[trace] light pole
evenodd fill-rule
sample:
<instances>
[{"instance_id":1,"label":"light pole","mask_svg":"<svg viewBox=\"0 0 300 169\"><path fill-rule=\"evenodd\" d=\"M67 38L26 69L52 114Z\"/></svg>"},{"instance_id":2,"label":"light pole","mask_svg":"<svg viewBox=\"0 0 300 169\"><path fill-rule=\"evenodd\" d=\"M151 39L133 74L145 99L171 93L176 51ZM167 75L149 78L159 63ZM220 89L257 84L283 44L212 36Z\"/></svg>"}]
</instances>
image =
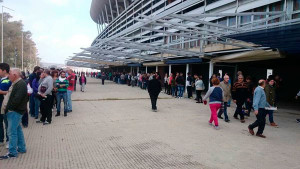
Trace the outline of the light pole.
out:
<instances>
[{"instance_id":1,"label":"light pole","mask_svg":"<svg viewBox=\"0 0 300 169\"><path fill-rule=\"evenodd\" d=\"M12 11L15 11L7 7L3 6L2 7L2 30L1 41L2 39L1 44L2 42L1 47L1 52L2 64L4 62L3 53L3 31L4 19L3 15L4 17L4 12L3 14L4 8L5 8Z\"/></svg>"}]
</instances>

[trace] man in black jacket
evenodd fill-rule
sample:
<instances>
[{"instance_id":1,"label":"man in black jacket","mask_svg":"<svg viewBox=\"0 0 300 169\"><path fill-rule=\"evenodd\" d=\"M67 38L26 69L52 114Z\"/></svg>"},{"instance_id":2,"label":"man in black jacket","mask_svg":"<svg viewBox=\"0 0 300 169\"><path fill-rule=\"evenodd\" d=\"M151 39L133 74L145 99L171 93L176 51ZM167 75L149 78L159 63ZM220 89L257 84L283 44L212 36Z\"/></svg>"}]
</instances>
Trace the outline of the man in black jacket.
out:
<instances>
[{"instance_id":1,"label":"man in black jacket","mask_svg":"<svg viewBox=\"0 0 300 169\"><path fill-rule=\"evenodd\" d=\"M148 92L150 96L152 106L152 110L155 112L157 111L157 107L156 105L159 93L161 92L161 84L159 80L156 79L158 78L154 75L152 80L149 81L148 88Z\"/></svg>"},{"instance_id":2,"label":"man in black jacket","mask_svg":"<svg viewBox=\"0 0 300 169\"><path fill-rule=\"evenodd\" d=\"M1 110L2 111L6 114L8 123L9 148L9 153L6 155L0 157L1 160L10 158L17 157L18 153L18 152L25 153L26 153L26 148L24 136L21 125L22 116L26 112L27 106L28 97L27 94L27 86L24 80L21 79L21 73L20 69L15 68L10 70L9 78L12 83L12 85L4 99Z\"/></svg>"}]
</instances>

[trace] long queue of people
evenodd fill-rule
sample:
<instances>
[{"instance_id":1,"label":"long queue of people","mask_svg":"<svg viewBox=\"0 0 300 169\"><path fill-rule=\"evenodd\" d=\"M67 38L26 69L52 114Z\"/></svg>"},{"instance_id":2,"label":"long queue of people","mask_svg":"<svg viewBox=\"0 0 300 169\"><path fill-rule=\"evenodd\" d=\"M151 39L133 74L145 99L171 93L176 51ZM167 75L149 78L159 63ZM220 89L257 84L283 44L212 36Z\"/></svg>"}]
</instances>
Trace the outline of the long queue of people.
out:
<instances>
[{"instance_id":1,"label":"long queue of people","mask_svg":"<svg viewBox=\"0 0 300 169\"><path fill-rule=\"evenodd\" d=\"M0 156L0 160L17 157L18 153L26 153L26 146L21 124L24 128L28 127L28 119L30 115L33 118L38 119L35 123L40 123L44 125L48 125L52 123L52 112L56 111L56 117L60 116L62 99L64 106L64 116L66 117L68 113L72 112L72 92L76 90L76 84L77 76L70 68L66 71L59 69L44 69L37 66L35 67L33 72L27 78L24 72L22 72L17 68L10 69L9 65L5 63L0 63L0 74L1 78L0 89L0 104L1 108L0 123L0 146L6 146L8 152L6 155ZM84 91L84 87L86 83L86 77L82 74L79 78L79 82L81 86L81 91ZM27 109L28 103L29 101L29 111Z\"/></svg>"},{"instance_id":2,"label":"long queue of people","mask_svg":"<svg viewBox=\"0 0 300 169\"><path fill-rule=\"evenodd\" d=\"M219 74L214 74L210 79L210 86L203 99L202 94L206 88L202 79L202 75L195 74L193 77L191 73L187 73L188 77L184 78L183 73L168 74L162 79L157 72L151 73L144 73L138 72L138 74L117 72L112 73L113 81L118 84L125 84L132 87L137 86L144 90L148 90L151 99L152 109L153 111L157 111L156 102L159 94L162 89L160 84L163 84L165 93L174 97L181 99L183 96L185 85L187 90L187 98L192 99L194 91L196 94L196 103L202 103L207 104L207 100L209 100L209 104L211 111L211 117L209 121L210 126L214 121L214 128L219 129L218 119L224 119L226 123L230 121L226 108L230 107L232 101L237 105L233 117L235 119L240 120L241 123L245 123L245 116L250 116L252 110L258 119L252 124L248 126L249 132L254 135L253 128L258 127L257 136L265 138L263 132L266 121L267 114L269 117L270 126L279 127L274 121L273 115L274 111L272 108L276 107L278 98L276 94L280 86L280 78L277 76L269 76L267 80L260 79L256 84L249 75L245 80L242 72L238 70L236 80L233 84L227 72L222 78ZM300 96L300 90L296 97L297 100ZM296 120L300 123L300 118ZM222 117L224 113L224 118Z\"/></svg>"}]
</instances>

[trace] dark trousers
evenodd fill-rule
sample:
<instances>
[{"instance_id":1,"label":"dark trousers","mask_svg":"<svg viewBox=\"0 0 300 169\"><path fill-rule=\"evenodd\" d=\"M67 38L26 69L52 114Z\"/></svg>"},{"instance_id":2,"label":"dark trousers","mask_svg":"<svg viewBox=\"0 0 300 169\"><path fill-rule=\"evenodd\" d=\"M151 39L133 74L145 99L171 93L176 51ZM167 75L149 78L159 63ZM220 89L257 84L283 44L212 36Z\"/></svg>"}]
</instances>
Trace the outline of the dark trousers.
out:
<instances>
[{"instance_id":1,"label":"dark trousers","mask_svg":"<svg viewBox=\"0 0 300 169\"><path fill-rule=\"evenodd\" d=\"M242 107L245 102L246 101L241 100L237 100L236 105L237 103L237 107L235 112L234 117L238 117L239 114L240 116L240 120L244 120L244 115L242 111Z\"/></svg>"},{"instance_id":2,"label":"dark trousers","mask_svg":"<svg viewBox=\"0 0 300 169\"><path fill-rule=\"evenodd\" d=\"M76 91L76 80L74 86L74 91Z\"/></svg>"},{"instance_id":3,"label":"dark trousers","mask_svg":"<svg viewBox=\"0 0 300 169\"><path fill-rule=\"evenodd\" d=\"M102 79L102 85L104 85L105 79Z\"/></svg>"},{"instance_id":4,"label":"dark trousers","mask_svg":"<svg viewBox=\"0 0 300 169\"><path fill-rule=\"evenodd\" d=\"M187 86L188 98L192 97L192 86Z\"/></svg>"},{"instance_id":5,"label":"dark trousers","mask_svg":"<svg viewBox=\"0 0 300 169\"><path fill-rule=\"evenodd\" d=\"M6 136L6 141L9 141L9 138L7 133L8 125L7 119L5 114L0 114L0 142L4 142L4 133ZM5 129L7 130L4 130L4 126L5 126ZM3 124L4 121L4 125Z\"/></svg>"},{"instance_id":6,"label":"dark trousers","mask_svg":"<svg viewBox=\"0 0 300 169\"><path fill-rule=\"evenodd\" d=\"M203 102L201 94L202 92L202 90L196 90L197 100L199 102Z\"/></svg>"},{"instance_id":7,"label":"dark trousers","mask_svg":"<svg viewBox=\"0 0 300 169\"><path fill-rule=\"evenodd\" d=\"M31 117L34 117L35 115L35 107L34 96L32 93L29 97L29 103L30 113Z\"/></svg>"},{"instance_id":8,"label":"dark trousers","mask_svg":"<svg viewBox=\"0 0 300 169\"><path fill-rule=\"evenodd\" d=\"M168 89L168 83L164 83L165 93L167 93Z\"/></svg>"},{"instance_id":9,"label":"dark trousers","mask_svg":"<svg viewBox=\"0 0 300 169\"><path fill-rule=\"evenodd\" d=\"M156 107L158 96L159 95L150 95L150 96L152 107L153 110L157 110L157 105Z\"/></svg>"},{"instance_id":10,"label":"dark trousers","mask_svg":"<svg viewBox=\"0 0 300 169\"><path fill-rule=\"evenodd\" d=\"M249 125L250 130L251 129L255 129L254 128L258 127L257 135L258 134L263 134L263 132L265 127L266 117L266 110L262 108L261 107L258 111L258 114L256 115L257 119L253 124Z\"/></svg>"},{"instance_id":11,"label":"dark trousers","mask_svg":"<svg viewBox=\"0 0 300 169\"><path fill-rule=\"evenodd\" d=\"M42 116L40 120L40 121L45 122L47 118L47 122L51 123L52 119L52 105L51 103L52 97L51 95L47 95L47 98L41 100L40 109L40 113L41 111Z\"/></svg>"},{"instance_id":12,"label":"dark trousers","mask_svg":"<svg viewBox=\"0 0 300 169\"><path fill-rule=\"evenodd\" d=\"M25 127L29 126L28 125L28 119L29 121L28 116L28 111L27 109L22 117L22 125Z\"/></svg>"},{"instance_id":13,"label":"dark trousers","mask_svg":"<svg viewBox=\"0 0 300 169\"><path fill-rule=\"evenodd\" d=\"M218 117L221 117L224 112L225 120L229 120L227 112L227 108L228 104L227 102L223 102L223 104L219 110L218 115Z\"/></svg>"}]
</instances>

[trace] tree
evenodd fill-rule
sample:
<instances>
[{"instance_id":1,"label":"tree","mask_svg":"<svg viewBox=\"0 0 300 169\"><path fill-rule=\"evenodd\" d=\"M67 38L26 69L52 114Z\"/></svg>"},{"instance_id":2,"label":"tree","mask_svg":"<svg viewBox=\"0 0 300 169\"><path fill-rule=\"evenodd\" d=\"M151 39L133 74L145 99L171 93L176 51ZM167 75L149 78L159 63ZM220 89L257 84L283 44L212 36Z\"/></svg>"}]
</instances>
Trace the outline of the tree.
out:
<instances>
[{"instance_id":1,"label":"tree","mask_svg":"<svg viewBox=\"0 0 300 169\"><path fill-rule=\"evenodd\" d=\"M9 21L13 18L12 17L9 13L4 13L3 16L4 20L3 25L4 33L3 31L4 53L3 51L4 57L4 62L8 63L10 66L15 67L15 66L21 68L22 64L22 34L23 36L23 45L24 67L28 70L32 70L38 60L37 55L38 51L35 43L32 39L32 33L29 31L24 31L23 25L22 21ZM0 49L0 53L1 51L3 49ZM1 44L1 40L0 38L0 42ZM1 27L0 30L1 32Z\"/></svg>"}]
</instances>

